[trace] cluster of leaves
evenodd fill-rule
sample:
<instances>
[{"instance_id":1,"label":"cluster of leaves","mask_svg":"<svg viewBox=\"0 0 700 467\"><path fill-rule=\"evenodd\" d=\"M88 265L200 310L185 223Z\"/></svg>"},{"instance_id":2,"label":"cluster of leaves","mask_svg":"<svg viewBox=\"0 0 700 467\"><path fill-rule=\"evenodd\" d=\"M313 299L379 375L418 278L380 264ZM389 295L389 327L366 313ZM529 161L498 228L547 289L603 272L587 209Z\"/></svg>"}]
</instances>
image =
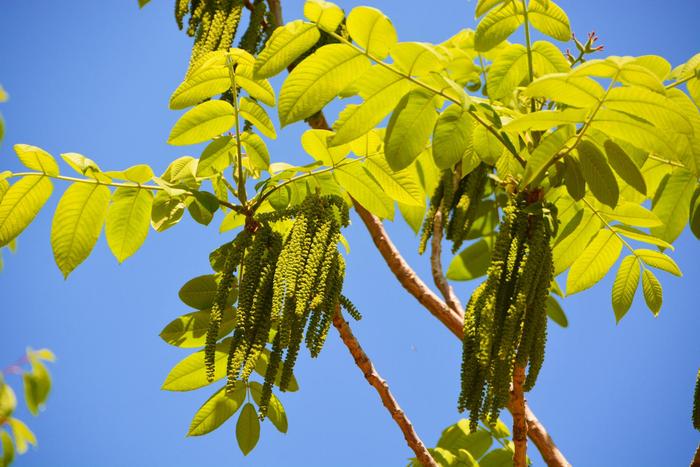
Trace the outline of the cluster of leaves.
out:
<instances>
[{"instance_id":1,"label":"cluster of leaves","mask_svg":"<svg viewBox=\"0 0 700 467\"><path fill-rule=\"evenodd\" d=\"M0 372L0 439L1 447L0 466L5 467L10 465L14 460L15 452L21 455L27 451L29 445L37 445L36 437L24 422L13 416L18 402L14 391L4 378L4 374L22 375L25 402L31 414L35 416L43 409L51 388L51 377L44 363L56 361L54 354L48 349L33 350L29 348L23 357L14 364ZM12 436L4 429L11 430ZM29 369L24 367L29 363Z\"/></svg>"},{"instance_id":2,"label":"cluster of leaves","mask_svg":"<svg viewBox=\"0 0 700 467\"><path fill-rule=\"evenodd\" d=\"M162 389L170 391L190 391L205 387L226 377L226 363L229 352L231 337L227 337L235 327L236 311L233 306L237 298L237 289L233 289L228 299L228 307L223 310L215 352L215 369L213 382L207 378L203 347L205 346L211 308L215 299L217 287L216 275L211 274L196 277L187 282L179 291L179 298L187 305L197 310L183 315L169 323L159 335L168 344L184 349L199 349L175 365L166 377ZM241 409L236 428L236 434L240 450L247 455L258 442L260 431L260 422L255 404L260 404L262 389L261 382L251 380L244 383L239 381L232 393L227 392L225 384L215 391L195 414L188 432L188 436L199 436L207 434L219 427ZM280 432L286 433L288 425L286 413L280 400L273 394L268 404L267 417ZM266 348L258 358L254 371L262 377L266 375L270 354ZM296 379L292 376L287 390L296 392L299 388ZM275 382L278 386L281 375L279 371ZM270 333L269 342L274 338L274 333Z\"/></svg>"},{"instance_id":3,"label":"cluster of leaves","mask_svg":"<svg viewBox=\"0 0 700 467\"><path fill-rule=\"evenodd\" d=\"M481 423L476 431L470 431L469 420L463 419L446 428L442 433L436 447L428 450L439 465L445 467L512 467L512 459L514 450L513 443L509 440L510 432L505 424L499 419L493 424ZM411 459L408 467L420 467L423 465L416 459Z\"/></svg>"}]
</instances>

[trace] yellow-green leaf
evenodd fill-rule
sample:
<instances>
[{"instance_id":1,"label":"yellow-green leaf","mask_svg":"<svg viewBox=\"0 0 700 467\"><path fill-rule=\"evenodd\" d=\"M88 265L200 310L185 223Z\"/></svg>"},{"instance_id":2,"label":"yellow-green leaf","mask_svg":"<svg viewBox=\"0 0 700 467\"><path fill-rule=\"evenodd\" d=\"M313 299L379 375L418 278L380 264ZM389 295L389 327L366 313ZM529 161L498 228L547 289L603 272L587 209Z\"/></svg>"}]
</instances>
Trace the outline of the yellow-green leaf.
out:
<instances>
[{"instance_id":1,"label":"yellow-green leaf","mask_svg":"<svg viewBox=\"0 0 700 467\"><path fill-rule=\"evenodd\" d=\"M613 78L617 81L625 84L632 85L642 86L656 92L663 93L665 92L663 83L654 73L645 67L635 63L635 59L631 57L619 57L611 56L604 59L596 59L590 60L576 67L573 72L574 75L585 76L595 76L603 78Z\"/></svg>"},{"instance_id":2,"label":"yellow-green leaf","mask_svg":"<svg viewBox=\"0 0 700 467\"><path fill-rule=\"evenodd\" d=\"M601 202L613 208L617 205L619 198L619 188L614 175L605 157L595 144L587 140L582 140L577 147L579 160L583 175L593 195Z\"/></svg>"},{"instance_id":3,"label":"yellow-green leaf","mask_svg":"<svg viewBox=\"0 0 700 467\"><path fill-rule=\"evenodd\" d=\"M255 133L249 132L244 132L241 136L241 144L243 147L247 156L251 162L253 166L259 170L267 170L270 164L270 156L266 145L260 136Z\"/></svg>"},{"instance_id":4,"label":"yellow-green leaf","mask_svg":"<svg viewBox=\"0 0 700 467\"><path fill-rule=\"evenodd\" d=\"M110 249L120 263L135 253L141 246L145 240L149 230L153 200L153 195L148 189L120 187L114 193L111 203L107 212L105 234Z\"/></svg>"},{"instance_id":5,"label":"yellow-green leaf","mask_svg":"<svg viewBox=\"0 0 700 467\"><path fill-rule=\"evenodd\" d=\"M568 126L559 128L544 139L528 158L523 177L521 181L521 186L524 187L534 182L536 184L544 175L551 162L559 153L564 147L572 135L571 128Z\"/></svg>"},{"instance_id":6,"label":"yellow-green leaf","mask_svg":"<svg viewBox=\"0 0 700 467\"><path fill-rule=\"evenodd\" d=\"M629 310L633 302L634 296L639 284L641 266L638 258L634 255L630 255L623 259L618 270L612 289L612 304L616 319L618 323Z\"/></svg>"},{"instance_id":7,"label":"yellow-green leaf","mask_svg":"<svg viewBox=\"0 0 700 467\"><path fill-rule=\"evenodd\" d=\"M291 72L283 84L280 92L278 112L282 127L308 117L320 110L359 75L370 66L369 60L357 50L345 44L330 44L322 47L304 60Z\"/></svg>"},{"instance_id":8,"label":"yellow-green leaf","mask_svg":"<svg viewBox=\"0 0 700 467\"><path fill-rule=\"evenodd\" d=\"M257 56L254 67L254 75L255 79L270 77L276 75L313 46L320 39L320 34L315 24L305 22L301 20L296 20L276 28L264 48Z\"/></svg>"},{"instance_id":9,"label":"yellow-green leaf","mask_svg":"<svg viewBox=\"0 0 700 467\"><path fill-rule=\"evenodd\" d=\"M343 10L336 5L330 2L322 0L307 0L304 6L304 15L310 22L317 23L318 27L328 32L335 32L335 31L341 22L344 16Z\"/></svg>"},{"instance_id":10,"label":"yellow-green leaf","mask_svg":"<svg viewBox=\"0 0 700 467\"><path fill-rule=\"evenodd\" d=\"M567 295L572 295L578 292L588 289L594 285L604 277L616 262L622 250L623 243L612 230L602 229L585 249L581 255L572 265L567 278L567 285L566 289Z\"/></svg>"},{"instance_id":11,"label":"yellow-green leaf","mask_svg":"<svg viewBox=\"0 0 700 467\"><path fill-rule=\"evenodd\" d=\"M416 174L408 168L397 171L392 170L384 158L380 157L368 158L364 165L366 169L374 178L388 196L397 201L406 204L416 206L422 206L424 203L425 194L421 187Z\"/></svg>"},{"instance_id":12,"label":"yellow-green leaf","mask_svg":"<svg viewBox=\"0 0 700 467\"><path fill-rule=\"evenodd\" d=\"M244 455L248 455L256 446L260 435L260 421L258 418L257 413L254 407L251 403L246 403L243 407L236 426L236 436L239 447Z\"/></svg>"},{"instance_id":13,"label":"yellow-green leaf","mask_svg":"<svg viewBox=\"0 0 700 467\"><path fill-rule=\"evenodd\" d=\"M683 169L676 169L673 173L665 177L658 189L652 204L652 212L661 220L663 226L651 228L651 234L670 243L676 240L683 230L688 220L689 215L690 203L697 181L696 177L688 171Z\"/></svg>"},{"instance_id":14,"label":"yellow-green leaf","mask_svg":"<svg viewBox=\"0 0 700 467\"><path fill-rule=\"evenodd\" d=\"M229 419L239 408L245 400L246 392L246 387L244 383L239 382L234 390L232 394L228 394L225 386L220 389L209 398L200 408L195 415L189 427L188 436L200 436L212 432Z\"/></svg>"},{"instance_id":15,"label":"yellow-green leaf","mask_svg":"<svg viewBox=\"0 0 700 467\"><path fill-rule=\"evenodd\" d=\"M350 145L346 144L329 147L329 140L333 137L334 133L328 130L316 129L311 129L304 132L301 138L301 142L303 149L317 161L321 161L324 165L333 166L342 161L350 153Z\"/></svg>"},{"instance_id":16,"label":"yellow-green leaf","mask_svg":"<svg viewBox=\"0 0 700 467\"><path fill-rule=\"evenodd\" d=\"M562 9L551 0L545 1L530 1L528 8L528 17L535 29L557 40L565 42L571 40L571 30L568 17Z\"/></svg>"},{"instance_id":17,"label":"yellow-green leaf","mask_svg":"<svg viewBox=\"0 0 700 467\"><path fill-rule=\"evenodd\" d=\"M0 430L0 446L2 446L2 458L0 464L4 467L9 466L13 462L15 455L15 450L13 442L9 434L5 430ZM0 130L2 124L0 118ZM0 137L3 133L0 131Z\"/></svg>"},{"instance_id":18,"label":"yellow-green leaf","mask_svg":"<svg viewBox=\"0 0 700 467\"><path fill-rule=\"evenodd\" d=\"M360 6L353 9L347 17L347 25L348 31L353 40L375 58L381 60L387 57L392 47L396 44L398 40L396 32L389 18L377 9L365 6Z\"/></svg>"},{"instance_id":19,"label":"yellow-green leaf","mask_svg":"<svg viewBox=\"0 0 700 467\"><path fill-rule=\"evenodd\" d=\"M59 168L54 159L49 153L39 147L23 144L17 144L13 147L21 162L28 168L54 176L59 174Z\"/></svg>"},{"instance_id":20,"label":"yellow-green leaf","mask_svg":"<svg viewBox=\"0 0 700 467\"><path fill-rule=\"evenodd\" d=\"M267 417L280 432L286 433L288 429L288 420L284 408L278 398L272 393L268 405ZM249 385L250 391L254 401L259 405L261 400L263 386L257 382L250 382Z\"/></svg>"},{"instance_id":21,"label":"yellow-green leaf","mask_svg":"<svg viewBox=\"0 0 700 467\"><path fill-rule=\"evenodd\" d=\"M194 348L203 347L206 342L206 335L209 327L210 309L206 309L185 314L172 321L161 331L160 336L165 342L171 345L182 348ZM235 323L235 312L233 308L229 307L222 312L223 317L220 326L218 337L222 338L227 335L234 329Z\"/></svg>"},{"instance_id":22,"label":"yellow-green leaf","mask_svg":"<svg viewBox=\"0 0 700 467\"><path fill-rule=\"evenodd\" d=\"M657 128L687 134L693 134L693 128L688 118L673 100L656 92L637 86L624 86L611 89L606 97L605 104L606 108L615 110L629 114L635 117L645 119Z\"/></svg>"},{"instance_id":23,"label":"yellow-green leaf","mask_svg":"<svg viewBox=\"0 0 700 467\"><path fill-rule=\"evenodd\" d=\"M641 171L627 153L617 144L611 140L607 140L604 144L605 151L608 157L608 161L615 171L627 184L631 186L641 194L646 195L647 189L646 183Z\"/></svg>"},{"instance_id":24,"label":"yellow-green leaf","mask_svg":"<svg viewBox=\"0 0 700 467\"><path fill-rule=\"evenodd\" d=\"M438 116L436 108L437 102L436 97L421 90L414 90L402 98L396 107L389 121L385 138L385 152L387 161L393 170L400 170L411 165L425 148Z\"/></svg>"},{"instance_id":25,"label":"yellow-green leaf","mask_svg":"<svg viewBox=\"0 0 700 467\"><path fill-rule=\"evenodd\" d=\"M367 172L361 167L355 164L334 170L334 175L338 184L344 188L356 201L366 209L375 215L381 218L393 219L393 202L369 176Z\"/></svg>"},{"instance_id":26,"label":"yellow-green leaf","mask_svg":"<svg viewBox=\"0 0 700 467\"><path fill-rule=\"evenodd\" d=\"M0 247L7 245L15 238L31 223L50 196L53 188L50 179L45 176L26 176L11 186L5 193L0 202Z\"/></svg>"},{"instance_id":27,"label":"yellow-green leaf","mask_svg":"<svg viewBox=\"0 0 700 467\"><path fill-rule=\"evenodd\" d=\"M473 243L464 249L452 259L448 268L446 275L448 279L458 281L468 281L485 275L490 264L491 254L490 248L486 240L482 239Z\"/></svg>"},{"instance_id":28,"label":"yellow-green leaf","mask_svg":"<svg viewBox=\"0 0 700 467\"><path fill-rule=\"evenodd\" d=\"M502 127L504 131L544 131L561 125L570 124L577 124L584 121L588 110L571 108L563 110L547 110L526 114L511 121Z\"/></svg>"},{"instance_id":29,"label":"yellow-green leaf","mask_svg":"<svg viewBox=\"0 0 700 467\"><path fill-rule=\"evenodd\" d=\"M111 193L108 187L95 183L75 183L68 188L60 199L53 219L51 231L51 243L56 263L63 274L65 278L81 263L89 256L100 234L108 207Z\"/></svg>"},{"instance_id":30,"label":"yellow-green leaf","mask_svg":"<svg viewBox=\"0 0 700 467\"><path fill-rule=\"evenodd\" d=\"M223 136L213 140L203 151L199 159L196 173L197 177L207 177L222 172L231 165L233 158L236 153L236 140L230 136Z\"/></svg>"},{"instance_id":31,"label":"yellow-green leaf","mask_svg":"<svg viewBox=\"0 0 700 467\"><path fill-rule=\"evenodd\" d=\"M470 152L473 151L473 134L474 122L467 110L457 105L451 105L444 111L439 116L433 132L433 154L434 160L438 168L445 169L452 167Z\"/></svg>"},{"instance_id":32,"label":"yellow-green leaf","mask_svg":"<svg viewBox=\"0 0 700 467\"><path fill-rule=\"evenodd\" d=\"M643 232L635 228L622 225L618 225L611 227L614 231L628 238L653 245L657 246L663 249L669 249L673 251L674 247L669 243L663 240Z\"/></svg>"},{"instance_id":33,"label":"yellow-green leaf","mask_svg":"<svg viewBox=\"0 0 700 467\"><path fill-rule=\"evenodd\" d=\"M574 217L571 222L573 223L570 229L566 226L560 230L560 235L553 249L553 253L555 268L555 276L563 272L576 261L585 249L593 237L599 230L601 221L594 213L589 210L582 211L578 218ZM562 236L566 230L571 230L566 236Z\"/></svg>"},{"instance_id":34,"label":"yellow-green leaf","mask_svg":"<svg viewBox=\"0 0 700 467\"><path fill-rule=\"evenodd\" d=\"M162 390L175 391L188 391L201 388L210 384L207 377L204 361L204 351L202 350L188 356L173 367L167 376L162 386ZM228 358L228 353L230 345L230 338L227 338L216 345L214 382L223 378L226 374L226 362Z\"/></svg>"},{"instance_id":35,"label":"yellow-green leaf","mask_svg":"<svg viewBox=\"0 0 700 467\"><path fill-rule=\"evenodd\" d=\"M609 221L618 221L629 226L646 227L655 227L662 224L658 217L652 212L638 204L629 202L624 202L619 204L613 209L606 207L598 209L599 214Z\"/></svg>"},{"instance_id":36,"label":"yellow-green leaf","mask_svg":"<svg viewBox=\"0 0 700 467\"><path fill-rule=\"evenodd\" d=\"M647 265L668 272L679 277L682 276L681 270L672 258L662 253L654 250L644 249L638 249L633 252Z\"/></svg>"},{"instance_id":37,"label":"yellow-green leaf","mask_svg":"<svg viewBox=\"0 0 700 467\"><path fill-rule=\"evenodd\" d=\"M363 101L361 104L349 104L340 114L333 126L336 133L331 139L330 144L334 146L350 142L367 133L381 122L396 106L399 101L408 93L412 86L410 81L394 72L378 65L375 65L364 73L354 85Z\"/></svg>"},{"instance_id":38,"label":"yellow-green leaf","mask_svg":"<svg viewBox=\"0 0 700 467\"><path fill-rule=\"evenodd\" d=\"M235 110L228 102L221 100L212 100L200 104L187 112L177 121L172 130L168 139L168 143L174 145L187 145L201 143L217 136L227 131L234 125L235 119Z\"/></svg>"},{"instance_id":39,"label":"yellow-green leaf","mask_svg":"<svg viewBox=\"0 0 700 467\"><path fill-rule=\"evenodd\" d=\"M522 7L520 2L510 1L502 7L490 11L479 23L476 30L474 40L474 48L480 52L486 52L502 42L518 29L523 22Z\"/></svg>"},{"instance_id":40,"label":"yellow-green leaf","mask_svg":"<svg viewBox=\"0 0 700 467\"><path fill-rule=\"evenodd\" d=\"M645 269L642 274L642 285L645 302L654 315L657 316L661 308L663 300L663 290L661 284L653 273L649 270Z\"/></svg>"},{"instance_id":41,"label":"yellow-green leaf","mask_svg":"<svg viewBox=\"0 0 700 467\"><path fill-rule=\"evenodd\" d=\"M445 58L430 44L418 42L402 42L394 45L391 49L391 56L393 60L393 65L400 70L409 75L418 77L427 75L433 72L441 72L445 67Z\"/></svg>"},{"instance_id":42,"label":"yellow-green leaf","mask_svg":"<svg viewBox=\"0 0 700 467\"><path fill-rule=\"evenodd\" d=\"M578 76L562 73L548 75L537 79L527 87L524 94L529 97L541 97L575 107L586 108L595 106L603 96L605 92L603 88L594 80L586 76Z\"/></svg>"},{"instance_id":43,"label":"yellow-green leaf","mask_svg":"<svg viewBox=\"0 0 700 467\"><path fill-rule=\"evenodd\" d=\"M475 17L477 18L481 16L496 6L504 2L504 0L478 0L478 2L475 11Z\"/></svg>"},{"instance_id":44,"label":"yellow-green leaf","mask_svg":"<svg viewBox=\"0 0 700 467\"><path fill-rule=\"evenodd\" d=\"M253 100L246 97L240 99L239 113L242 117L251 123L264 135L272 139L276 139L276 132L273 124L266 112L258 103Z\"/></svg>"},{"instance_id":45,"label":"yellow-green leaf","mask_svg":"<svg viewBox=\"0 0 700 467\"><path fill-rule=\"evenodd\" d=\"M18 454L24 454L27 450L29 444L36 446L37 442L35 435L23 422L15 418L10 418L7 422L11 428Z\"/></svg>"}]
</instances>

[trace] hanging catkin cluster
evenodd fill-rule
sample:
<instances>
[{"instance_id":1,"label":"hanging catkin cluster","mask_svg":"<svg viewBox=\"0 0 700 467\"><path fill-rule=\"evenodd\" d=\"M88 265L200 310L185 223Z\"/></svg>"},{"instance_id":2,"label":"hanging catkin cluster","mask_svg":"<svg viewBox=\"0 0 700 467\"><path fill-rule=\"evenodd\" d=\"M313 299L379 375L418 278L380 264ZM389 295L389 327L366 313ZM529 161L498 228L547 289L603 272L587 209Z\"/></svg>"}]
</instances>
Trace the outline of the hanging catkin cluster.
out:
<instances>
[{"instance_id":1,"label":"hanging catkin cluster","mask_svg":"<svg viewBox=\"0 0 700 467\"><path fill-rule=\"evenodd\" d=\"M519 195L504 210L504 215L493 251L487 279L474 291L465 311L461 393L459 399L459 410L470 410L470 428L475 429L480 418L487 417L492 421L496 420L501 409L508 404L514 365L529 368L524 387L526 391L533 387L544 359L547 326L546 303L553 274L552 254L550 245L551 231L547 211L541 203L529 204Z\"/></svg>"},{"instance_id":2,"label":"hanging catkin cluster","mask_svg":"<svg viewBox=\"0 0 700 467\"><path fill-rule=\"evenodd\" d=\"M189 22L187 30L188 35L195 38L195 42L193 46L190 63L195 63L197 59L209 52L217 50L228 49L231 45L239 23L244 5L243 0L175 0L175 15L178 26L182 30L185 16L189 14Z\"/></svg>"},{"instance_id":3,"label":"hanging catkin cluster","mask_svg":"<svg viewBox=\"0 0 700 467\"><path fill-rule=\"evenodd\" d=\"M424 221L419 246L419 253L423 254L429 241L433 234L435 216L440 210L443 219L447 219L446 232L446 238L453 242L452 252L455 253L461 246L467 235L476 216L478 205L483 196L487 180L488 166L482 163L456 183L452 170L445 170L437 187L431 199L429 208Z\"/></svg>"},{"instance_id":4,"label":"hanging catkin cluster","mask_svg":"<svg viewBox=\"0 0 700 467\"><path fill-rule=\"evenodd\" d=\"M696 377L696 382L694 396L692 417L693 425L696 430L700 431L700 369Z\"/></svg>"},{"instance_id":5,"label":"hanging catkin cluster","mask_svg":"<svg viewBox=\"0 0 700 467\"><path fill-rule=\"evenodd\" d=\"M345 270L344 260L338 249L341 228L348 225L349 219L348 207L341 197L309 195L301 205L284 211L260 215L255 221L251 220L232 242L218 252L215 269L220 269L215 303L212 308L205 352L205 363L209 381L215 379L216 347L222 312L233 285L234 273L238 270L239 285L235 327L230 343L227 365L227 391L233 391L238 381L247 381L267 343L272 330L274 335L259 407L261 417L265 416L272 391L272 385L277 383L282 391L286 390L291 380L297 356L303 341L314 358L320 352L337 309L341 306L359 320L359 313L352 303L341 294ZM293 224L285 239L270 226L272 222L293 218Z\"/></svg>"}]
</instances>

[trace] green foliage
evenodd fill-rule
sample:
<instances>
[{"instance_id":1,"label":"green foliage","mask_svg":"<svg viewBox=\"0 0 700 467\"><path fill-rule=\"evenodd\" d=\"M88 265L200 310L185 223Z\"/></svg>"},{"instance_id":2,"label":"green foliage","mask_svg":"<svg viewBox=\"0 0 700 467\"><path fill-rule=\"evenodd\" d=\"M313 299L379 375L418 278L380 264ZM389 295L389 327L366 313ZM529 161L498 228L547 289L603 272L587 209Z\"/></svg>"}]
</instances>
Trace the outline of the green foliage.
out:
<instances>
[{"instance_id":1,"label":"green foliage","mask_svg":"<svg viewBox=\"0 0 700 467\"><path fill-rule=\"evenodd\" d=\"M8 466L13 462L16 454L22 455L27 452L29 445L37 446L37 440L35 435L25 423L13 416L17 403L17 398L14 390L5 380L5 375L0 371L0 445L2 449L0 453L0 463L3 467ZM27 407L32 415L36 416L43 410L51 388L51 378L44 362L55 362L55 356L50 350L46 349L35 350L28 348L25 355L14 363L6 368L7 375L21 375L24 389L24 396Z\"/></svg>"}]
</instances>

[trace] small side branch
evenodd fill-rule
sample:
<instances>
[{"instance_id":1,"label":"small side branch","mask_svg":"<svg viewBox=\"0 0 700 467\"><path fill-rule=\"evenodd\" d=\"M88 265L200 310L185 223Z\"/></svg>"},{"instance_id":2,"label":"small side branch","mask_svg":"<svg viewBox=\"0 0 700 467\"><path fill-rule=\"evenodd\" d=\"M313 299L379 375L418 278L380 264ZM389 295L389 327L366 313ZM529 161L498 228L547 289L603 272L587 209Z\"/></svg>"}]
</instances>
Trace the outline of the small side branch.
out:
<instances>
[{"instance_id":1,"label":"small side branch","mask_svg":"<svg viewBox=\"0 0 700 467\"><path fill-rule=\"evenodd\" d=\"M697 448L692 462L690 466L691 467L700 467L700 445L698 445L698 448Z\"/></svg>"},{"instance_id":2,"label":"small side branch","mask_svg":"<svg viewBox=\"0 0 700 467\"><path fill-rule=\"evenodd\" d=\"M414 429L411 423L392 394L386 382L379 374L353 334L347 322L338 310L333 320L333 324L338 331L343 342L350 352L356 364L360 368L369 384L376 390L385 406L401 430L409 447L413 450L420 462L427 467L437 467L438 465L432 457Z\"/></svg>"},{"instance_id":3,"label":"small side branch","mask_svg":"<svg viewBox=\"0 0 700 467\"><path fill-rule=\"evenodd\" d=\"M525 368L516 364L514 369L512 395L511 402L512 408L511 412L513 417L514 467L527 467L527 438L528 426L525 411L525 401L523 387L525 379Z\"/></svg>"},{"instance_id":4,"label":"small side branch","mask_svg":"<svg viewBox=\"0 0 700 467\"><path fill-rule=\"evenodd\" d=\"M443 232L443 211L439 208L435 214L433 225L433 233L431 243L431 269L434 281L436 286L443 296L447 305L456 313L461 313L463 308L453 289L447 280L443 272L441 257L441 248Z\"/></svg>"}]
</instances>

